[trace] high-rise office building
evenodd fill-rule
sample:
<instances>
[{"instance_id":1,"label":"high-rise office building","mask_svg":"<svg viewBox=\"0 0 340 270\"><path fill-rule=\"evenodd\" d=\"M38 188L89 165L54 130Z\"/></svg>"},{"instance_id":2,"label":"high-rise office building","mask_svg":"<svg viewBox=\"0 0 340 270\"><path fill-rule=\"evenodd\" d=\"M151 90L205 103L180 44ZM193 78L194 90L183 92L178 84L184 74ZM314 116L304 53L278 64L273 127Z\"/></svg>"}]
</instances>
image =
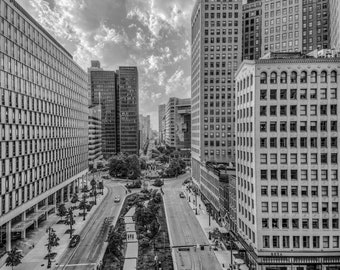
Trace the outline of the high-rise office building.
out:
<instances>
[{"instance_id":1,"label":"high-rise office building","mask_svg":"<svg viewBox=\"0 0 340 270\"><path fill-rule=\"evenodd\" d=\"M150 119L150 115L144 116L140 114L139 117L139 122L140 140L140 149L143 149L148 142L151 137L151 132Z\"/></svg>"},{"instance_id":2,"label":"high-rise office building","mask_svg":"<svg viewBox=\"0 0 340 270\"><path fill-rule=\"evenodd\" d=\"M119 153L119 123L117 120L118 109L117 104L118 95L117 78L116 72L112 71L106 71L101 68L99 61L91 61L91 66L88 70L90 99L90 105L96 105L101 104L102 110L101 115L102 113L102 147L103 157L106 159L118 153Z\"/></svg>"},{"instance_id":3,"label":"high-rise office building","mask_svg":"<svg viewBox=\"0 0 340 270\"><path fill-rule=\"evenodd\" d=\"M102 150L102 106L103 105L99 104L97 105L93 105L89 107L89 119L88 123L89 133L89 165L92 165L95 169L98 161L102 161L103 157Z\"/></svg>"},{"instance_id":4,"label":"high-rise office building","mask_svg":"<svg viewBox=\"0 0 340 270\"><path fill-rule=\"evenodd\" d=\"M87 74L74 61L71 54L63 47L15 1L5 0L0 0L0 163L0 231L3 237L5 231L6 247L7 251L11 249L11 233L19 232L24 239L28 227L38 225L41 217L46 215L55 208L56 204L68 199L70 194L76 190L75 184L88 173L88 113Z\"/></svg>"},{"instance_id":5,"label":"high-rise office building","mask_svg":"<svg viewBox=\"0 0 340 270\"><path fill-rule=\"evenodd\" d=\"M158 137L159 143L163 143L164 137L162 125L162 121L163 117L165 114L165 106L166 106L165 104L161 104L160 106L159 104L158 111L158 116L159 128L159 132Z\"/></svg>"},{"instance_id":6,"label":"high-rise office building","mask_svg":"<svg viewBox=\"0 0 340 270\"><path fill-rule=\"evenodd\" d=\"M240 64L242 55L242 1L228 1L228 2L208 0L197 0L192 12L191 23L192 34L191 41L191 49L192 53L191 60L191 119L191 134L192 177L195 184L199 185L201 189L209 192L209 184L200 185L201 173L204 169L206 161L227 162L234 161L234 74Z\"/></svg>"},{"instance_id":7,"label":"high-rise office building","mask_svg":"<svg viewBox=\"0 0 340 270\"><path fill-rule=\"evenodd\" d=\"M338 0L329 0L330 8L330 20L331 48L334 49L340 50L340 30L339 32L340 26L340 1Z\"/></svg>"},{"instance_id":8,"label":"high-rise office building","mask_svg":"<svg viewBox=\"0 0 340 270\"><path fill-rule=\"evenodd\" d=\"M340 77L339 58L323 58L299 57L293 53L275 53L267 58L254 61L244 60L236 75L236 153L238 238L246 250L248 264L255 269L272 269L279 266L281 270L290 269L339 269L340 263L339 194L339 125Z\"/></svg>"},{"instance_id":9,"label":"high-rise office building","mask_svg":"<svg viewBox=\"0 0 340 270\"><path fill-rule=\"evenodd\" d=\"M248 0L243 6L243 47L242 45L243 54L242 58L251 60L261 58L261 44L262 38L261 34L262 26L262 0Z\"/></svg>"},{"instance_id":10,"label":"high-rise office building","mask_svg":"<svg viewBox=\"0 0 340 270\"><path fill-rule=\"evenodd\" d=\"M303 1L299 0L281 0L277 1L271 0L264 0L262 6L262 56L269 52L281 51L286 52L301 51L302 47L302 5Z\"/></svg>"},{"instance_id":11,"label":"high-rise office building","mask_svg":"<svg viewBox=\"0 0 340 270\"><path fill-rule=\"evenodd\" d=\"M319 50L324 49L330 48L330 11L329 0L303 0L302 3L302 52L307 53L317 49Z\"/></svg>"},{"instance_id":12,"label":"high-rise office building","mask_svg":"<svg viewBox=\"0 0 340 270\"><path fill-rule=\"evenodd\" d=\"M166 105L165 112L165 144L169 147L175 148L177 150L191 149L191 99L182 99L171 97Z\"/></svg>"},{"instance_id":13,"label":"high-rise office building","mask_svg":"<svg viewBox=\"0 0 340 270\"><path fill-rule=\"evenodd\" d=\"M139 96L138 75L137 67L119 67L118 75L119 77L119 99L120 121L120 150L122 153L133 154L139 154L139 104L138 100Z\"/></svg>"}]
</instances>

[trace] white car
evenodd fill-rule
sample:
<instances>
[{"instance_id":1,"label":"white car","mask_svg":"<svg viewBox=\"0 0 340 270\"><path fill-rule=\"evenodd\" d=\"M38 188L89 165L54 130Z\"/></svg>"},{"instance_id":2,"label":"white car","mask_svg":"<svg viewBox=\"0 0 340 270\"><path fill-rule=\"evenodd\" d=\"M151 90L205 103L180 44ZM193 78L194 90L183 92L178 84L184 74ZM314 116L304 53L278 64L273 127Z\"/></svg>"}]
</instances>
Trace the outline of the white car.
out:
<instances>
[{"instance_id":1,"label":"white car","mask_svg":"<svg viewBox=\"0 0 340 270\"><path fill-rule=\"evenodd\" d=\"M120 196L115 196L114 198L114 202L120 202Z\"/></svg>"}]
</instances>

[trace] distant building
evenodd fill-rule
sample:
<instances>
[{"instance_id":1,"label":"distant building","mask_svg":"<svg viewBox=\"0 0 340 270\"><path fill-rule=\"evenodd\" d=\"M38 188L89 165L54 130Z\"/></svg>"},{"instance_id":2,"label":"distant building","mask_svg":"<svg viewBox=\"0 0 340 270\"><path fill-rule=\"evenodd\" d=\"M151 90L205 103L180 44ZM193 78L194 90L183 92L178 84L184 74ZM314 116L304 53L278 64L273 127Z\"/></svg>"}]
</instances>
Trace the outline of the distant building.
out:
<instances>
[{"instance_id":1,"label":"distant building","mask_svg":"<svg viewBox=\"0 0 340 270\"><path fill-rule=\"evenodd\" d=\"M261 33L262 29L262 0L248 0L248 2L243 5L243 49L243 59L247 59L251 60L261 58L261 45L262 37Z\"/></svg>"},{"instance_id":2,"label":"distant building","mask_svg":"<svg viewBox=\"0 0 340 270\"><path fill-rule=\"evenodd\" d=\"M340 26L340 1L338 0L329 0L330 2L330 20L331 48L334 49L340 50L340 30L339 32Z\"/></svg>"},{"instance_id":3,"label":"distant building","mask_svg":"<svg viewBox=\"0 0 340 270\"><path fill-rule=\"evenodd\" d=\"M163 104L160 104L162 105L159 105L158 109L158 113L159 129L159 137L158 139L160 143L163 143L164 141L164 136L163 131L162 120L165 114L165 106L167 105Z\"/></svg>"},{"instance_id":4,"label":"distant building","mask_svg":"<svg viewBox=\"0 0 340 270\"><path fill-rule=\"evenodd\" d=\"M95 168L96 168L96 164L97 162L102 160L103 158L102 147L102 106L103 105L99 104L98 105L94 105L89 107L89 165L91 165Z\"/></svg>"},{"instance_id":5,"label":"distant building","mask_svg":"<svg viewBox=\"0 0 340 270\"><path fill-rule=\"evenodd\" d=\"M171 97L166 105L165 112L165 144L168 146L178 150L190 149L191 143L191 99L182 99Z\"/></svg>"},{"instance_id":6,"label":"distant building","mask_svg":"<svg viewBox=\"0 0 340 270\"><path fill-rule=\"evenodd\" d=\"M150 119L150 115L145 116L141 115L139 115L139 121L140 139L140 149L143 149L146 144L151 138L151 134Z\"/></svg>"},{"instance_id":7,"label":"distant building","mask_svg":"<svg viewBox=\"0 0 340 270\"><path fill-rule=\"evenodd\" d=\"M90 103L91 106L101 104L102 106L102 120L102 147L103 157L107 159L116 154L120 152L119 145L119 119L117 116L118 112L117 101L119 96L117 84L117 74L113 71L106 71L100 68L100 61L91 61L91 66L88 70L89 81Z\"/></svg>"},{"instance_id":8,"label":"distant building","mask_svg":"<svg viewBox=\"0 0 340 270\"><path fill-rule=\"evenodd\" d=\"M119 103L120 125L120 152L130 154L139 154L139 101L138 103L139 95L138 76L138 72L137 67L119 67Z\"/></svg>"},{"instance_id":9,"label":"distant building","mask_svg":"<svg viewBox=\"0 0 340 270\"><path fill-rule=\"evenodd\" d=\"M291 53L273 53L266 58L253 61L245 60L236 74L236 157L238 238L246 250L246 262L251 269L272 269L280 265L280 270L295 269L340 269L340 232L339 205L340 201L339 166L339 120L340 58L332 58L327 49L318 54L319 58Z\"/></svg>"}]
</instances>

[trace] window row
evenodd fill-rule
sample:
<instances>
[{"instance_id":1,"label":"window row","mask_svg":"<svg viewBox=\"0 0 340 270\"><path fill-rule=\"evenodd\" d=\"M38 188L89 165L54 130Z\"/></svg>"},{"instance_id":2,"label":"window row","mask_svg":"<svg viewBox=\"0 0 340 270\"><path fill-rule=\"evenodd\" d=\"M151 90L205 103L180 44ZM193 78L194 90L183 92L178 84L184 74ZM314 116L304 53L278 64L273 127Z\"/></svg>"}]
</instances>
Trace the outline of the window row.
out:
<instances>
[{"instance_id":1,"label":"window row","mask_svg":"<svg viewBox=\"0 0 340 270\"><path fill-rule=\"evenodd\" d=\"M305 186L290 186L292 187L286 186L272 186L262 185L261 188L261 196L300 196L298 195L305 196L311 196L313 197L321 195L321 196L326 197L330 196L335 197L339 196L339 186ZM290 188L290 193L289 191Z\"/></svg>"},{"instance_id":2,"label":"window row","mask_svg":"<svg viewBox=\"0 0 340 270\"><path fill-rule=\"evenodd\" d=\"M339 203L337 202L321 202L321 204L318 202L311 202L313 203L307 202L281 202L281 206L279 202L261 202L261 212L264 213L290 213L288 212L295 213L327 213L331 212L334 213L338 213L339 211Z\"/></svg>"},{"instance_id":3,"label":"window row","mask_svg":"<svg viewBox=\"0 0 340 270\"><path fill-rule=\"evenodd\" d=\"M284 169L280 170L273 169L271 170L260 170L260 179L263 180L288 180L297 181L298 179L302 181L308 181L309 179L313 181L319 181L317 180L326 181L330 180L333 181L338 181L338 170L335 169L329 170L322 169L322 170L311 169L310 171L301 169L302 170L288 170Z\"/></svg>"},{"instance_id":4,"label":"window row","mask_svg":"<svg viewBox=\"0 0 340 270\"><path fill-rule=\"evenodd\" d=\"M279 89L281 90L273 89L268 90L266 89L261 89L260 92L260 100L287 100L289 95L289 100L297 100L298 98L301 100L305 100L309 99L313 100L318 98L324 100L329 98L332 99L337 99L337 88L329 88L331 89L323 88L318 89L316 88L312 88L310 89L304 88L299 90L295 89L290 89L288 94L288 89ZM241 102L242 104L242 99Z\"/></svg>"},{"instance_id":5,"label":"window row","mask_svg":"<svg viewBox=\"0 0 340 270\"><path fill-rule=\"evenodd\" d=\"M298 219L293 218L293 219L284 218L280 219L276 218L262 218L262 228L267 229L271 228L272 229L327 229L339 229L339 220L338 218L330 219L326 218L322 219L317 218L309 219L308 218Z\"/></svg>"},{"instance_id":6,"label":"window row","mask_svg":"<svg viewBox=\"0 0 340 270\"><path fill-rule=\"evenodd\" d=\"M288 122L286 121L279 121L281 122L273 121L268 122L260 122L259 128L260 132L276 132L280 130L282 132L296 132L300 131L301 132L308 131L308 128L307 121L300 121L298 130L298 122L296 121L290 121L289 124L289 130L288 127ZM337 132L338 130L337 121L310 121L309 124L309 131L315 131L328 132L326 131ZM241 131L242 124L237 124L240 125L236 130ZM319 124L319 128L318 130L318 126Z\"/></svg>"}]
</instances>

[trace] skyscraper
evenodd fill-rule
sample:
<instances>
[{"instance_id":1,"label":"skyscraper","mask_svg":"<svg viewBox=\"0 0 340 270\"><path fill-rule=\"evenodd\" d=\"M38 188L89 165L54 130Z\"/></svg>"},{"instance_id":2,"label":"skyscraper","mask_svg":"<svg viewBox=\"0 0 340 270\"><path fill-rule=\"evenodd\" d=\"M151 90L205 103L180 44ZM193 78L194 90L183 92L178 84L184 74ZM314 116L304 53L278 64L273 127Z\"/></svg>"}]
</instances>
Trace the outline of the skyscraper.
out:
<instances>
[{"instance_id":1,"label":"skyscraper","mask_svg":"<svg viewBox=\"0 0 340 270\"><path fill-rule=\"evenodd\" d=\"M158 114L159 130L159 143L162 143L164 139L164 137L162 123L163 116L165 115L165 106L166 106L165 104L161 104L160 106L159 104L158 110Z\"/></svg>"},{"instance_id":2,"label":"skyscraper","mask_svg":"<svg viewBox=\"0 0 340 270\"><path fill-rule=\"evenodd\" d=\"M39 215L46 215L55 208L56 204L69 199L70 193L74 192L78 183L88 173L88 112L87 75L74 61L71 54L63 47L15 1L0 0L0 133L0 233L5 232L6 242L6 250L11 250L11 232L21 233L21 237L25 238L27 228L32 225L37 226Z\"/></svg>"},{"instance_id":3,"label":"skyscraper","mask_svg":"<svg viewBox=\"0 0 340 270\"><path fill-rule=\"evenodd\" d=\"M89 165L93 165L95 169L97 165L97 162L102 160L103 159L102 148L102 106L103 105L99 104L98 105L94 105L89 107L89 119L88 123L89 133Z\"/></svg>"},{"instance_id":4,"label":"skyscraper","mask_svg":"<svg viewBox=\"0 0 340 270\"><path fill-rule=\"evenodd\" d=\"M240 63L242 55L242 1L220 2L209 0L203 1L197 0L192 13L191 22L192 35L191 40L191 48L192 52L191 61L191 101L192 109L191 116L192 130L191 135L192 171L192 176L195 183L199 184L201 175L201 167L204 167L205 161L229 162L234 160L234 74Z\"/></svg>"},{"instance_id":5,"label":"skyscraper","mask_svg":"<svg viewBox=\"0 0 340 270\"><path fill-rule=\"evenodd\" d=\"M279 266L283 269L338 269L340 265L339 192L340 188L339 179L339 95L340 79L339 58L321 58L299 57L293 53L275 53L267 58L254 61L244 60L236 75L236 125L237 129L236 156L238 237L247 252L246 260L251 268L260 269L272 269Z\"/></svg>"},{"instance_id":6,"label":"skyscraper","mask_svg":"<svg viewBox=\"0 0 340 270\"><path fill-rule=\"evenodd\" d=\"M101 68L99 61L92 61L91 66L88 70L89 81L90 95L90 105L95 105L102 104L102 120L102 150L104 158L106 159L119 152L119 123L117 120L117 115L118 111L117 104L118 91L117 82L117 74L113 71L106 71Z\"/></svg>"},{"instance_id":7,"label":"skyscraper","mask_svg":"<svg viewBox=\"0 0 340 270\"><path fill-rule=\"evenodd\" d=\"M262 0L248 0L246 4L243 5L243 49L243 59L247 59L251 60L261 58L261 45L262 37L261 33L262 27Z\"/></svg>"},{"instance_id":8,"label":"skyscraper","mask_svg":"<svg viewBox=\"0 0 340 270\"><path fill-rule=\"evenodd\" d=\"M340 30L339 32L340 26L340 1L336 0L329 0L330 2L330 20L331 48L337 49L340 50Z\"/></svg>"},{"instance_id":9,"label":"skyscraper","mask_svg":"<svg viewBox=\"0 0 340 270\"><path fill-rule=\"evenodd\" d=\"M330 49L330 11L329 0L307 0L302 2L302 52L307 53L317 49L319 50L324 49Z\"/></svg>"},{"instance_id":10,"label":"skyscraper","mask_svg":"<svg viewBox=\"0 0 340 270\"><path fill-rule=\"evenodd\" d=\"M119 77L119 99L120 121L120 152L130 154L139 154L139 104L138 100L139 96L138 75L137 67L119 67L118 75Z\"/></svg>"},{"instance_id":11,"label":"skyscraper","mask_svg":"<svg viewBox=\"0 0 340 270\"><path fill-rule=\"evenodd\" d=\"M303 1L299 0L281 0L277 1L271 0L264 0L262 6L262 56L269 52L280 51L286 52L301 51L302 47L302 5Z\"/></svg>"}]
</instances>

